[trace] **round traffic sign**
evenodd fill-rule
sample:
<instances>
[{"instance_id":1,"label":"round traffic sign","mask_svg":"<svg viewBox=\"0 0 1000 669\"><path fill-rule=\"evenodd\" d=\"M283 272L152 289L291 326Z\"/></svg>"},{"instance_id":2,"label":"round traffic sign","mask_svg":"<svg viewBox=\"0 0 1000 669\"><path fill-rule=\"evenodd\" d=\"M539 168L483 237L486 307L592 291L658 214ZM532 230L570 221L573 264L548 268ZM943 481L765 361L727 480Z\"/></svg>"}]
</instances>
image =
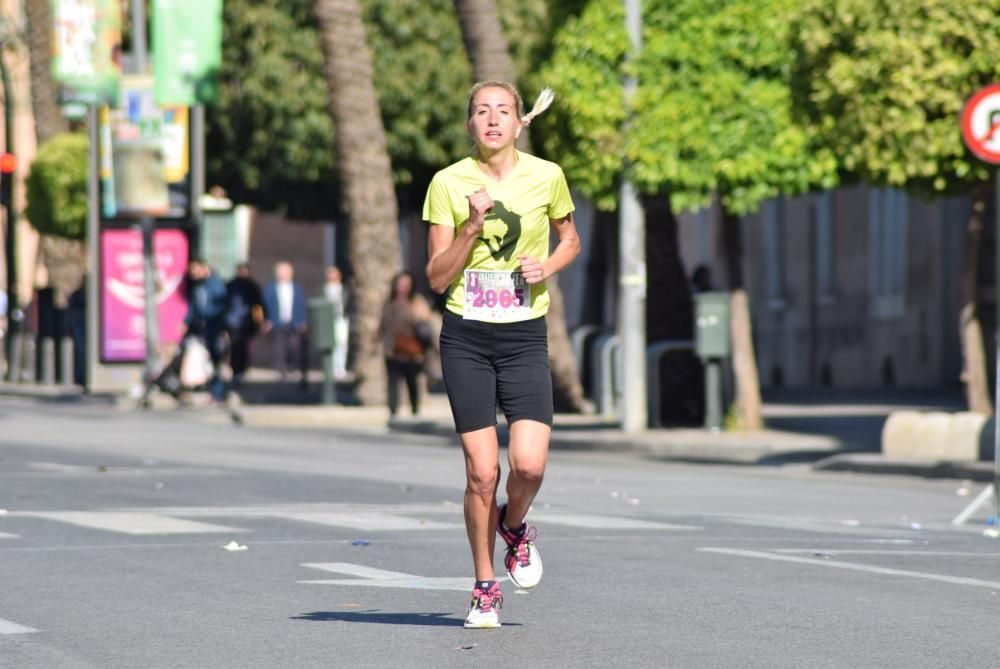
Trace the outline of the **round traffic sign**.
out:
<instances>
[{"instance_id":1,"label":"round traffic sign","mask_svg":"<svg viewBox=\"0 0 1000 669\"><path fill-rule=\"evenodd\" d=\"M966 145L974 155L991 164L1000 164L1000 84L993 84L983 88L970 98L964 108L961 121L962 135Z\"/></svg>"}]
</instances>

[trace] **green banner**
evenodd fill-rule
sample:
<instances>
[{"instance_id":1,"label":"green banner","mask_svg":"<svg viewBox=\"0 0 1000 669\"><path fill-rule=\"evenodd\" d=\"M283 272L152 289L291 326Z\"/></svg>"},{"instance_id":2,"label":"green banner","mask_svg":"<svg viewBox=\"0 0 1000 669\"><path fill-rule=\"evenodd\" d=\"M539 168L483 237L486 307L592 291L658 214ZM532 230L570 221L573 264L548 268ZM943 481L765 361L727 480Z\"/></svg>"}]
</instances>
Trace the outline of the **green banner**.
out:
<instances>
[{"instance_id":1,"label":"green banner","mask_svg":"<svg viewBox=\"0 0 1000 669\"><path fill-rule=\"evenodd\" d=\"M153 0L152 29L153 70L155 78L155 98L159 105L181 105L210 104L216 99L218 71L221 63L222 0Z\"/></svg>"},{"instance_id":2,"label":"green banner","mask_svg":"<svg viewBox=\"0 0 1000 669\"><path fill-rule=\"evenodd\" d=\"M120 74L121 38L121 20L119 0L51 0L50 4L53 21L53 41L52 70L54 78L60 86L60 102L67 104L117 104Z\"/></svg>"}]
</instances>

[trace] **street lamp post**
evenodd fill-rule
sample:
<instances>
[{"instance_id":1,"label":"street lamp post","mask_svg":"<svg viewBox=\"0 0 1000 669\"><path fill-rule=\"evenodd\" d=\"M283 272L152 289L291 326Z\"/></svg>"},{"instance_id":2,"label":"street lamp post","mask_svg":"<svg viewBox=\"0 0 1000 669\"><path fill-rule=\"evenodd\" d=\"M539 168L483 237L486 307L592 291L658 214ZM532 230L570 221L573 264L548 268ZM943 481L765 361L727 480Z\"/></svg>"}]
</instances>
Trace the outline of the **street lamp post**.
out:
<instances>
[{"instance_id":1,"label":"street lamp post","mask_svg":"<svg viewBox=\"0 0 1000 669\"><path fill-rule=\"evenodd\" d=\"M645 359L646 337L646 322L645 311L646 289L645 236L643 208L637 193L627 174L628 162L626 158L626 173L620 188L619 260L620 264L620 315L618 328L621 345L623 372L623 392L621 414L622 429L627 432L635 432L645 429L648 421ZM641 49L641 0L624 0L626 24L632 47L632 61L636 59ZM624 82L625 105L629 107L638 87L638 80L633 71Z\"/></svg>"},{"instance_id":2,"label":"street lamp post","mask_svg":"<svg viewBox=\"0 0 1000 669\"><path fill-rule=\"evenodd\" d=\"M9 188L10 197L6 204L6 223L5 246L8 304L7 308L8 320L8 331L5 340L8 365L8 381L15 382L19 367L17 363L19 357L20 325L20 313L18 295L17 258L17 211L13 199L14 190L13 186L14 172L2 176L5 183L5 188ZM5 43L0 40L0 74L4 96L4 115L5 153L16 157L14 139L14 93L5 59L2 52Z\"/></svg>"}]
</instances>

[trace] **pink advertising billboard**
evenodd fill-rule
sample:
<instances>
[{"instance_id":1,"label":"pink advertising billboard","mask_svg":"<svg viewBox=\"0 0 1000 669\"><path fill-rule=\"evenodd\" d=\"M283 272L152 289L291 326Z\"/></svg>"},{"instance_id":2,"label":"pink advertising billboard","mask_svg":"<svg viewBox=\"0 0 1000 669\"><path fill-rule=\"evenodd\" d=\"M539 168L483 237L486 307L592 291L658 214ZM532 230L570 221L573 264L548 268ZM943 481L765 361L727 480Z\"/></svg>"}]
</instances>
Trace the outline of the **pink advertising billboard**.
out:
<instances>
[{"instance_id":1,"label":"pink advertising billboard","mask_svg":"<svg viewBox=\"0 0 1000 669\"><path fill-rule=\"evenodd\" d=\"M142 241L141 231L129 229L103 229L101 235L101 361L106 362L140 362L146 359L145 332ZM183 287L188 261L189 247L187 235L178 229L155 230L154 241L160 338L161 343L177 343L180 339L180 330L187 311L187 300Z\"/></svg>"}]
</instances>

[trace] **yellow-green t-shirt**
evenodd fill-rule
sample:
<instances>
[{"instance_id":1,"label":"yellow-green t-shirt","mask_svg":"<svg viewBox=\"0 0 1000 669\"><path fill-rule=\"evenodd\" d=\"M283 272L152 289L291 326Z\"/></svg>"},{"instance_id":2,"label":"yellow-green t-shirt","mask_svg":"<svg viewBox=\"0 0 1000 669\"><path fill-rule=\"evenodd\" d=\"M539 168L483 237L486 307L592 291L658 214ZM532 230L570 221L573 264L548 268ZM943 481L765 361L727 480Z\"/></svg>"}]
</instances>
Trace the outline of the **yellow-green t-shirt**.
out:
<instances>
[{"instance_id":1,"label":"yellow-green t-shirt","mask_svg":"<svg viewBox=\"0 0 1000 669\"><path fill-rule=\"evenodd\" d=\"M457 235L468 219L469 211L468 197L484 186L494 203L494 209L487 215L482 232L474 242L464 269L483 270L517 270L520 266L519 256L526 255L545 260L549 255L549 237L550 219L561 219L575 210L562 169L555 163L518 151L516 167L499 182L486 177L481 171L475 158L463 159L436 173L429 187L423 207L422 220L431 224L453 227ZM550 300L546 285L542 282L530 286L530 318L546 315ZM459 315L463 315L465 300L464 272L460 272L450 287L446 309Z\"/></svg>"}]
</instances>

